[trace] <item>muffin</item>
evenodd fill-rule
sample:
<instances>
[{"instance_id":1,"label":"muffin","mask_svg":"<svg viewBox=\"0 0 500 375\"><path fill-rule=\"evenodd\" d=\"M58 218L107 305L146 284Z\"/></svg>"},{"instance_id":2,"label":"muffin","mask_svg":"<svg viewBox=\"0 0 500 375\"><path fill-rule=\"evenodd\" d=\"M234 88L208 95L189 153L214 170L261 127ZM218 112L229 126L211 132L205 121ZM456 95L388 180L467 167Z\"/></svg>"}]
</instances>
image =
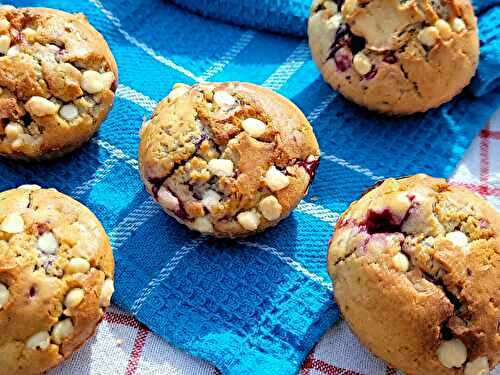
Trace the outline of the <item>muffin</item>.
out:
<instances>
[{"instance_id":1,"label":"muffin","mask_svg":"<svg viewBox=\"0 0 500 375\"><path fill-rule=\"evenodd\" d=\"M232 237L249 235L275 225L289 214L306 194L318 165L320 152L312 128L303 114L294 104L271 90L248 83L230 82L189 86L177 84L168 96L157 107L150 121L146 122L141 131L139 158L141 175L147 190L169 215L196 231L221 237Z\"/></svg>"},{"instance_id":2,"label":"muffin","mask_svg":"<svg viewBox=\"0 0 500 375\"><path fill-rule=\"evenodd\" d=\"M474 74L478 63L479 47L477 24L471 4L468 0L340 0L336 2L328 0L314 0L308 28L309 40L313 58L326 81L347 98L362 106L384 113L400 115L426 111L452 99L469 83Z\"/></svg>"},{"instance_id":3,"label":"muffin","mask_svg":"<svg viewBox=\"0 0 500 375\"><path fill-rule=\"evenodd\" d=\"M70 198L52 189L45 190L33 185L0 193L0 332L0 373L11 375L37 375L59 364L81 346L92 336L110 301L113 290L114 260L107 236L98 220L87 208Z\"/></svg>"},{"instance_id":4,"label":"muffin","mask_svg":"<svg viewBox=\"0 0 500 375\"><path fill-rule=\"evenodd\" d=\"M18 8L5 6L0 8L0 155L22 160L49 159L63 155L77 148L87 141L97 130L111 108L117 84L118 73L115 61L103 37L90 25L83 14L69 14L58 10L39 8Z\"/></svg>"},{"instance_id":5,"label":"muffin","mask_svg":"<svg viewBox=\"0 0 500 375\"><path fill-rule=\"evenodd\" d=\"M445 180L418 175L400 179L388 179L353 203L339 220L329 247L327 267L334 282L336 299L343 316L355 334L373 353L409 375L486 374L499 363L500 357L500 215L483 199L464 188L449 185Z\"/></svg>"}]
</instances>

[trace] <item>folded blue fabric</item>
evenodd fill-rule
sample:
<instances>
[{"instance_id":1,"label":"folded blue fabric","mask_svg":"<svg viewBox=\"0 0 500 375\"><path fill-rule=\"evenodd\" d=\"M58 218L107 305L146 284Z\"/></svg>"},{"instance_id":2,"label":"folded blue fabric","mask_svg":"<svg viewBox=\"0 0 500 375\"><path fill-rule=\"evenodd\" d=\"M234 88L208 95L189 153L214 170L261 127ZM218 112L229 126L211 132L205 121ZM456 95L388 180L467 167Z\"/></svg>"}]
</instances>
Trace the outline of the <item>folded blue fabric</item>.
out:
<instances>
[{"instance_id":1,"label":"folded blue fabric","mask_svg":"<svg viewBox=\"0 0 500 375\"><path fill-rule=\"evenodd\" d=\"M0 186L2 190L28 182L56 188L80 200L96 213L109 233L116 257L116 293L113 300L119 307L135 314L140 321L171 343L213 363L226 374L291 374L296 372L308 352L338 316L325 263L327 244L338 214L379 178L424 172L437 176L449 176L473 139L500 103L500 90L492 90L498 83L498 8L491 4L479 17L481 26L488 38L482 48L482 69L490 69L490 75L480 76L474 83L475 97L469 88L451 102L427 113L403 118L387 118L359 108L332 91L323 81L310 57L306 40L241 28L194 15L170 3L159 0L110 0L104 1L22 0L13 5L53 7L86 14L93 25L103 33L115 55L120 69L120 85L113 110L97 136L80 150L62 160L35 165L1 161ZM138 131L144 118L149 115L156 101L164 97L174 82L192 83L203 80L219 81L232 80L250 81L276 90L298 104L312 122L324 154L316 179L307 198L292 215L277 227L257 236L239 241L224 241L206 238L189 231L164 214L144 191L138 175L137 155ZM254 15L265 5L295 17L295 8L286 8L292 2L269 0L242 4L255 5ZM212 6L226 3L211 1Z\"/></svg>"}]
</instances>

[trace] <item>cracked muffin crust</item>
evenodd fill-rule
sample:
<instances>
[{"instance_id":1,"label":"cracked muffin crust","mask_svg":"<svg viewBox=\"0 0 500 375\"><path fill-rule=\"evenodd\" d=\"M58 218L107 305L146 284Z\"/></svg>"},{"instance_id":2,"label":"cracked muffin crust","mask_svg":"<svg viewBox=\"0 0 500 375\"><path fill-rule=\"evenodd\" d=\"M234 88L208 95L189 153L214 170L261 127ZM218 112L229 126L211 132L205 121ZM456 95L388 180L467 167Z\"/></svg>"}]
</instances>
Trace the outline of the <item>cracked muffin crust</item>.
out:
<instances>
[{"instance_id":1,"label":"cracked muffin crust","mask_svg":"<svg viewBox=\"0 0 500 375\"><path fill-rule=\"evenodd\" d=\"M500 216L485 200L464 188L451 186L444 180L421 175L407 178L386 180L351 205L338 222L328 250L328 267L335 286L335 296L344 317L357 337L375 354L410 375L456 374L475 375L486 374L500 362Z\"/></svg>"},{"instance_id":2,"label":"cracked muffin crust","mask_svg":"<svg viewBox=\"0 0 500 375\"><path fill-rule=\"evenodd\" d=\"M92 336L110 301L113 290L114 263L112 251L107 236L98 220L86 207L67 196L52 189L40 189L37 185L25 186L0 193L0 332L0 373L12 375L35 375L55 366L68 357Z\"/></svg>"},{"instance_id":3,"label":"cracked muffin crust","mask_svg":"<svg viewBox=\"0 0 500 375\"><path fill-rule=\"evenodd\" d=\"M465 0L314 0L308 27L309 41L313 57L325 80L336 90L349 99L370 109L390 114L407 114L426 111L450 100L468 84L475 73L479 56L479 43L476 20L470 2Z\"/></svg>"},{"instance_id":4,"label":"cracked muffin crust","mask_svg":"<svg viewBox=\"0 0 500 375\"><path fill-rule=\"evenodd\" d=\"M23 160L55 158L76 149L88 140L96 132L108 113L112 105L117 84L118 73L115 61L104 39L88 22L83 14L71 14L56 10L41 8L18 8L5 6L0 8L0 155Z\"/></svg>"},{"instance_id":5,"label":"cracked muffin crust","mask_svg":"<svg viewBox=\"0 0 500 375\"><path fill-rule=\"evenodd\" d=\"M306 194L318 166L320 151L311 126L300 110L290 101L270 90L248 83L230 82L223 83L200 84L191 87L180 84L175 85L169 96L158 105L151 119L142 126L139 154L141 175L148 191L167 213L194 230L220 237L231 237L249 235L275 225L289 214Z\"/></svg>"}]
</instances>

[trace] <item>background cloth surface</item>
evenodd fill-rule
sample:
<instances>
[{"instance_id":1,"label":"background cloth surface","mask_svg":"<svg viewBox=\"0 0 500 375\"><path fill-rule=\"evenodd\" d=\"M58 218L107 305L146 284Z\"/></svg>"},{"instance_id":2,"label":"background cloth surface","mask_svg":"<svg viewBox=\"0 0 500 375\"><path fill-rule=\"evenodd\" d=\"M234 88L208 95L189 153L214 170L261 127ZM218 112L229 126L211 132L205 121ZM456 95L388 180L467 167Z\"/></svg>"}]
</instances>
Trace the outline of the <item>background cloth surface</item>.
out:
<instances>
[{"instance_id":1,"label":"background cloth surface","mask_svg":"<svg viewBox=\"0 0 500 375\"><path fill-rule=\"evenodd\" d=\"M325 84L310 57L307 41L303 39L242 28L192 14L171 3L158 0L90 0L74 1L52 0L12 1L15 6L44 6L85 13L93 25L104 34L118 62L120 81L114 108L98 135L80 150L62 160L36 165L1 161L0 186L2 190L26 183L33 183L55 188L80 200L96 213L110 235L116 259L116 292L113 301L170 343L214 364L225 374L251 374L258 368L260 374L288 374L296 372L312 347L338 317L325 264L327 244L338 215L368 187L383 177L407 175L424 172L437 176L449 176L474 138L498 106L500 91L492 89L498 81L498 50L490 47L498 42L497 7L491 4L480 16L481 38L489 38L482 48L482 65L490 66L491 75L477 78L472 86L451 102L426 114L400 118L389 118L366 111L343 99ZM237 241L223 241L200 237L165 215L145 192L138 176L137 150L139 127L175 82L225 81L229 80L251 81L277 91L296 102L314 126L323 154L317 176L308 196L291 216L275 228L255 237Z\"/></svg>"}]
</instances>

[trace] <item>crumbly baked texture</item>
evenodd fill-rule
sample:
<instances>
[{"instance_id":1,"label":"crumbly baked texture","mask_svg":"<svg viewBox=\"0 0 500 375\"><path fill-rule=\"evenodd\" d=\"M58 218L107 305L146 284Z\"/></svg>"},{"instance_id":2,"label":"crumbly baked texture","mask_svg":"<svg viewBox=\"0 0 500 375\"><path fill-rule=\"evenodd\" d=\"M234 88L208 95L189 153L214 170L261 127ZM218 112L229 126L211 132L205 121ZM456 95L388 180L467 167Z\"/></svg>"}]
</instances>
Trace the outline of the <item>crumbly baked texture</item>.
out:
<instances>
[{"instance_id":1,"label":"crumbly baked texture","mask_svg":"<svg viewBox=\"0 0 500 375\"><path fill-rule=\"evenodd\" d=\"M333 88L349 99L370 109L390 114L407 114L425 111L449 101L467 85L475 73L479 55L479 43L476 19L470 2L465 0L314 0L309 21L308 33L312 55L324 78Z\"/></svg>"},{"instance_id":2,"label":"crumbly baked texture","mask_svg":"<svg viewBox=\"0 0 500 375\"><path fill-rule=\"evenodd\" d=\"M500 215L483 199L464 188L449 185L445 180L418 175L408 178L387 180L352 204L339 220L329 247L328 258L329 272L334 282L336 299L344 317L357 337L375 354L409 375L459 374L472 375L485 375L500 362Z\"/></svg>"},{"instance_id":3,"label":"crumbly baked texture","mask_svg":"<svg viewBox=\"0 0 500 375\"><path fill-rule=\"evenodd\" d=\"M107 236L98 220L86 207L67 196L52 189L44 189L31 185L0 193L0 332L0 373L11 375L35 375L55 366L68 357L91 337L101 319L114 291L113 284L114 263L112 251Z\"/></svg>"},{"instance_id":4,"label":"crumbly baked texture","mask_svg":"<svg viewBox=\"0 0 500 375\"><path fill-rule=\"evenodd\" d=\"M248 83L231 82L223 83L200 84L191 87L177 83L167 98L160 103L152 117L142 128L139 155L141 175L148 191L169 214L192 229L215 236L228 237L248 235L275 225L289 214L306 194L318 164L320 151L311 126L300 110L290 101L270 90Z\"/></svg>"},{"instance_id":5,"label":"crumbly baked texture","mask_svg":"<svg viewBox=\"0 0 500 375\"><path fill-rule=\"evenodd\" d=\"M116 64L110 50L102 36L90 25L83 14L71 14L52 9L38 8L16 8L9 6L0 7L0 155L24 160L55 158L76 149L88 140L98 129L112 106L118 75Z\"/></svg>"}]
</instances>

